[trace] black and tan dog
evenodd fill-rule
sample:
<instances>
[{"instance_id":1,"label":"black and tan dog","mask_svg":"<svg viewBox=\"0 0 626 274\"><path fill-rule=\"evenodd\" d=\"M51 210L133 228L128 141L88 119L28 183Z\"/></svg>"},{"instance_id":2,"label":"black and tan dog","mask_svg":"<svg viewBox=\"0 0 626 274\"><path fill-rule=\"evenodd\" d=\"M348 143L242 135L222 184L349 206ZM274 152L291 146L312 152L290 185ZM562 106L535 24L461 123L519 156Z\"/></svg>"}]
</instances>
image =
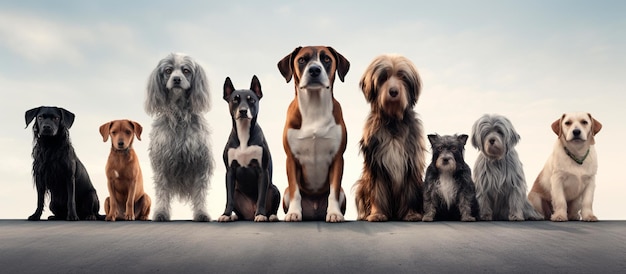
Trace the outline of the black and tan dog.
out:
<instances>
[{"instance_id":1,"label":"black and tan dog","mask_svg":"<svg viewBox=\"0 0 626 274\"><path fill-rule=\"evenodd\" d=\"M283 207L286 213L285 221L322 220L329 222L343 222L345 210L345 194L341 186L344 163L343 154L346 148L347 133L340 105L333 95L333 86L336 72L342 82L349 69L350 64L346 58L330 47L322 46L296 47L292 52L279 61L278 69L288 83L293 77L295 86L295 97L288 108L283 135L283 143L286 154L286 166L288 185L283 198Z\"/></svg>"},{"instance_id":2,"label":"black and tan dog","mask_svg":"<svg viewBox=\"0 0 626 274\"><path fill-rule=\"evenodd\" d=\"M253 75L250 90L236 90L228 76L224 84L224 99L229 103L229 109L232 120L232 130L223 153L223 159L227 170L226 177L227 203L224 212L218 219L219 222L235 221L239 218L246 220L253 220L257 222L278 221L277 212L280 201L280 194L276 186L272 184L272 160L268 145L261 128L257 122L259 110L259 101L263 96L260 83L257 77Z\"/></svg>"},{"instance_id":3,"label":"black and tan dog","mask_svg":"<svg viewBox=\"0 0 626 274\"><path fill-rule=\"evenodd\" d=\"M32 152L33 162L33 173L34 181L37 191L37 209L27 220L39 220L43 211L43 206L46 192L50 194L49 210L55 215L48 216L48 220L90 220L103 219L104 216L99 215L99 200L95 189L92 184L85 168L76 155L69 137L69 129L72 125L75 117L73 113L62 108L42 106L28 110L25 114L26 127L35 119L33 130L35 144Z\"/></svg>"},{"instance_id":4,"label":"black and tan dog","mask_svg":"<svg viewBox=\"0 0 626 274\"><path fill-rule=\"evenodd\" d=\"M449 135L441 136L437 134L430 134L428 138L432 146L432 161L427 169L424 182L424 215L422 221L447 220L476 221L479 213L479 209L476 194L475 186L472 180L471 169L464 160L464 147L469 136L464 134L458 135Z\"/></svg>"}]
</instances>

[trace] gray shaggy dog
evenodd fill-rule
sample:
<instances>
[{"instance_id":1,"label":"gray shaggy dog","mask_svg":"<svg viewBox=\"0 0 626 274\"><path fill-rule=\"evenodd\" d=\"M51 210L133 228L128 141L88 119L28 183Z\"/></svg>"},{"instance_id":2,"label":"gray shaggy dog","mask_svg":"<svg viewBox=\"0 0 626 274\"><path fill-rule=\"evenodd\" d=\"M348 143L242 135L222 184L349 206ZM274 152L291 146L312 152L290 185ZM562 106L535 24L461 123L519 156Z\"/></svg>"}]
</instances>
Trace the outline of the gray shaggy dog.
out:
<instances>
[{"instance_id":1,"label":"gray shaggy dog","mask_svg":"<svg viewBox=\"0 0 626 274\"><path fill-rule=\"evenodd\" d=\"M207 79L203 68L190 57L183 54L170 54L159 62L149 78L145 108L146 112L154 118L150 135L149 154L154 174L156 205L153 221L170 221L171 201L174 196L191 202L193 213L193 221L210 221L210 217L206 210L206 198L214 168L214 160L211 149L210 140L210 130L202 114L210 110L211 103Z\"/></svg>"},{"instance_id":2,"label":"gray shaggy dog","mask_svg":"<svg viewBox=\"0 0 626 274\"><path fill-rule=\"evenodd\" d=\"M471 144L480 151L475 163L473 177L476 187L477 198L480 210L480 219L485 221L494 220L506 220L513 221L536 220L542 219L541 215L533 209L526 196L527 187L521 161L514 147L519 142L520 137L509 120L503 116L495 114L485 114L475 122L472 128Z\"/></svg>"}]
</instances>

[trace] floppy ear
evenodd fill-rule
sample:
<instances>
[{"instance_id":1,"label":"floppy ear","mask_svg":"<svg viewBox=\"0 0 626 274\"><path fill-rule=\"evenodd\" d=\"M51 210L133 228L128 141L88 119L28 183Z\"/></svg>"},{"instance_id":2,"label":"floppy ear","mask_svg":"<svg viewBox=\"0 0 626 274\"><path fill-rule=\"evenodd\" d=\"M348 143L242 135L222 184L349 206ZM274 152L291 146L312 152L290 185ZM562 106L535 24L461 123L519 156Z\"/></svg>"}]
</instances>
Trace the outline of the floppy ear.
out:
<instances>
[{"instance_id":1,"label":"floppy ear","mask_svg":"<svg viewBox=\"0 0 626 274\"><path fill-rule=\"evenodd\" d=\"M211 108L211 99L209 95L209 85L204 69L195 61L193 61L194 67L192 80L193 78L192 88L190 96L191 106L194 110L199 111L209 111Z\"/></svg>"},{"instance_id":2,"label":"floppy ear","mask_svg":"<svg viewBox=\"0 0 626 274\"><path fill-rule=\"evenodd\" d=\"M377 58L367 67L365 71L360 80L359 85L368 103L371 103L375 101L377 96L376 91L376 87L375 79L378 74L378 63L380 62Z\"/></svg>"},{"instance_id":3,"label":"floppy ear","mask_svg":"<svg viewBox=\"0 0 626 274\"><path fill-rule=\"evenodd\" d=\"M342 55L336 51L331 47L327 47L333 54L335 58L337 61L337 73L341 81L344 82L345 75L346 75L349 70L350 66L350 64L348 60Z\"/></svg>"},{"instance_id":4,"label":"floppy ear","mask_svg":"<svg viewBox=\"0 0 626 274\"><path fill-rule=\"evenodd\" d=\"M291 80L293 75L293 58L295 57L302 47L297 47L288 55L281 59L277 65L279 70L286 81L288 84Z\"/></svg>"},{"instance_id":5,"label":"floppy ear","mask_svg":"<svg viewBox=\"0 0 626 274\"><path fill-rule=\"evenodd\" d=\"M258 96L259 100L263 97L260 81L258 79L256 75L253 75L253 77L251 83L250 90L254 91L257 96Z\"/></svg>"},{"instance_id":6,"label":"floppy ear","mask_svg":"<svg viewBox=\"0 0 626 274\"><path fill-rule=\"evenodd\" d=\"M28 126L37 115L38 114L41 107L37 107L26 111L25 113L25 117L26 127L28 127Z\"/></svg>"},{"instance_id":7,"label":"floppy ear","mask_svg":"<svg viewBox=\"0 0 626 274\"><path fill-rule=\"evenodd\" d=\"M557 136L561 137L562 133L561 128L561 122L565 115L564 113L560 118L552 123L551 127L553 131Z\"/></svg>"},{"instance_id":8,"label":"floppy ear","mask_svg":"<svg viewBox=\"0 0 626 274\"><path fill-rule=\"evenodd\" d=\"M481 142L479 126L480 122L484 119L485 116L483 116L473 124L472 129L472 136L470 141L471 141L472 146L479 150L482 150L482 142Z\"/></svg>"},{"instance_id":9,"label":"floppy ear","mask_svg":"<svg viewBox=\"0 0 626 274\"><path fill-rule=\"evenodd\" d=\"M468 137L468 135L466 134L462 134L457 136L457 140L461 142L464 146L466 144Z\"/></svg>"},{"instance_id":10,"label":"floppy ear","mask_svg":"<svg viewBox=\"0 0 626 274\"><path fill-rule=\"evenodd\" d=\"M592 131L594 136L601 130L603 125L597 120L591 116L592 115L588 113L589 116L592 121L593 121L592 126Z\"/></svg>"},{"instance_id":11,"label":"floppy ear","mask_svg":"<svg viewBox=\"0 0 626 274\"><path fill-rule=\"evenodd\" d=\"M75 117L75 115L71 112L62 108L58 108L61 112L61 123L66 126L65 127L69 129L73 124Z\"/></svg>"},{"instance_id":12,"label":"floppy ear","mask_svg":"<svg viewBox=\"0 0 626 274\"><path fill-rule=\"evenodd\" d=\"M138 122L132 121L129 120L134 129L135 137L136 135L137 139L141 141L141 136L143 129L143 128Z\"/></svg>"},{"instance_id":13,"label":"floppy ear","mask_svg":"<svg viewBox=\"0 0 626 274\"><path fill-rule=\"evenodd\" d=\"M509 143L511 146L515 146L519 142L521 138L520 136L515 129L511 121L507 118L502 116L505 122L505 126L508 131L509 139Z\"/></svg>"},{"instance_id":14,"label":"floppy ear","mask_svg":"<svg viewBox=\"0 0 626 274\"><path fill-rule=\"evenodd\" d=\"M228 100L232 93L235 89L229 77L226 77L223 89L224 93L223 94L223 99L228 102Z\"/></svg>"},{"instance_id":15,"label":"floppy ear","mask_svg":"<svg viewBox=\"0 0 626 274\"><path fill-rule=\"evenodd\" d=\"M101 135L103 138L103 142L107 142L107 141L109 137L110 128L112 124L112 122L107 122L99 127L99 131Z\"/></svg>"},{"instance_id":16,"label":"floppy ear","mask_svg":"<svg viewBox=\"0 0 626 274\"><path fill-rule=\"evenodd\" d=\"M162 107L165 103L167 96L167 92L163 76L161 72L162 68L166 63L166 59L162 59L159 63L155 69L153 70L148 79L147 91L147 95L145 103L145 109L148 114L154 114L159 112Z\"/></svg>"}]
</instances>

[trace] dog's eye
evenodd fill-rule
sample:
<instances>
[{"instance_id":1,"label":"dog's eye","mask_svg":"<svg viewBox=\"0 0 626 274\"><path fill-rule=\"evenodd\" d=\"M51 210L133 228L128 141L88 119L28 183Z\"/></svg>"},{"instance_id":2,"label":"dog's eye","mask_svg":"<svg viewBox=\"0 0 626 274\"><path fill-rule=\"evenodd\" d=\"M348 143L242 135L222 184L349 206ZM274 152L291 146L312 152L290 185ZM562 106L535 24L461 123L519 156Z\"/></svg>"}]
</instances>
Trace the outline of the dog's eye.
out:
<instances>
[{"instance_id":1,"label":"dog's eye","mask_svg":"<svg viewBox=\"0 0 626 274\"><path fill-rule=\"evenodd\" d=\"M304 57L300 57L298 60L298 63L301 64L305 64L306 63L306 59Z\"/></svg>"},{"instance_id":2,"label":"dog's eye","mask_svg":"<svg viewBox=\"0 0 626 274\"><path fill-rule=\"evenodd\" d=\"M173 70L171 69L173 68L166 68L164 72L167 74L171 74Z\"/></svg>"},{"instance_id":3,"label":"dog's eye","mask_svg":"<svg viewBox=\"0 0 626 274\"><path fill-rule=\"evenodd\" d=\"M569 126L573 123L570 121L566 121L564 124L568 126Z\"/></svg>"},{"instance_id":4,"label":"dog's eye","mask_svg":"<svg viewBox=\"0 0 626 274\"><path fill-rule=\"evenodd\" d=\"M126 130L125 132L128 136L129 135L132 133L130 130Z\"/></svg>"},{"instance_id":5,"label":"dog's eye","mask_svg":"<svg viewBox=\"0 0 626 274\"><path fill-rule=\"evenodd\" d=\"M61 118L57 117L53 117L54 122L55 121L57 121Z\"/></svg>"},{"instance_id":6,"label":"dog's eye","mask_svg":"<svg viewBox=\"0 0 626 274\"><path fill-rule=\"evenodd\" d=\"M331 63L332 61L330 57L328 56L324 56L322 60L324 63Z\"/></svg>"},{"instance_id":7,"label":"dog's eye","mask_svg":"<svg viewBox=\"0 0 626 274\"><path fill-rule=\"evenodd\" d=\"M237 95L233 98L233 102L236 103L238 103L240 99L240 97L241 96Z\"/></svg>"},{"instance_id":8,"label":"dog's eye","mask_svg":"<svg viewBox=\"0 0 626 274\"><path fill-rule=\"evenodd\" d=\"M440 152L443 151L443 146L438 146L437 145L436 150Z\"/></svg>"},{"instance_id":9,"label":"dog's eye","mask_svg":"<svg viewBox=\"0 0 626 274\"><path fill-rule=\"evenodd\" d=\"M452 145L449 149L450 151L455 152L457 149L457 147L453 146Z\"/></svg>"},{"instance_id":10,"label":"dog's eye","mask_svg":"<svg viewBox=\"0 0 626 274\"><path fill-rule=\"evenodd\" d=\"M183 73L186 74L190 74L191 72L191 70L187 69L183 69Z\"/></svg>"},{"instance_id":11,"label":"dog's eye","mask_svg":"<svg viewBox=\"0 0 626 274\"><path fill-rule=\"evenodd\" d=\"M589 122L586 120L584 120L580 123L583 125L587 125Z\"/></svg>"}]
</instances>

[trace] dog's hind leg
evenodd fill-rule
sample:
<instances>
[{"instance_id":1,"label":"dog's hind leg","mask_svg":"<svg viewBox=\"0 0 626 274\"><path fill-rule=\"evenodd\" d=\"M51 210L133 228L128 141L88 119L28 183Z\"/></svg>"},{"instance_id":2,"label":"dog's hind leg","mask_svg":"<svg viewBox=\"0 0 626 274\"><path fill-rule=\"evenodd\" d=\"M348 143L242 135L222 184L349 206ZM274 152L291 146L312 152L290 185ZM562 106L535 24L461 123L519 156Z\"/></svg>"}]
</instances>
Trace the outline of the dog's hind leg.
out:
<instances>
[{"instance_id":1,"label":"dog's hind leg","mask_svg":"<svg viewBox=\"0 0 626 274\"><path fill-rule=\"evenodd\" d=\"M168 190L162 189L165 187L157 187L155 192L157 208L154 213L153 220L157 222L170 221L171 199L171 195Z\"/></svg>"},{"instance_id":2,"label":"dog's hind leg","mask_svg":"<svg viewBox=\"0 0 626 274\"><path fill-rule=\"evenodd\" d=\"M134 210L136 215L136 220L147 221L150 213L151 204L151 200L149 196L145 193L135 202L134 206Z\"/></svg>"}]
</instances>

